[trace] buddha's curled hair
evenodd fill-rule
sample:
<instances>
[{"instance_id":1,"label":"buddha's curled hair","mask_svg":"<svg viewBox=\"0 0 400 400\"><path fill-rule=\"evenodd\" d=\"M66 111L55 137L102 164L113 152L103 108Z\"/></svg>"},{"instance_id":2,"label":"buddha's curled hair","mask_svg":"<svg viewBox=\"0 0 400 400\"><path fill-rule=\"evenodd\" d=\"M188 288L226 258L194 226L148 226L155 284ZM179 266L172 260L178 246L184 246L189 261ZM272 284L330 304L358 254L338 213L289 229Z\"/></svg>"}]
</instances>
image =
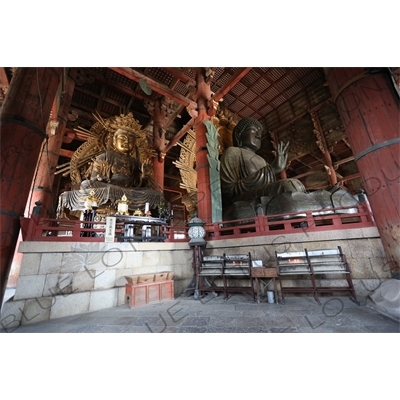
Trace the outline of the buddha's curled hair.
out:
<instances>
[{"instance_id":1,"label":"buddha's curled hair","mask_svg":"<svg viewBox=\"0 0 400 400\"><path fill-rule=\"evenodd\" d=\"M241 142L241 137L243 133L247 128L248 126L253 125L260 128L262 130L263 128L260 122L257 120L253 118L248 117L243 119L238 122L233 131L233 145L236 147L240 147L242 140Z\"/></svg>"}]
</instances>

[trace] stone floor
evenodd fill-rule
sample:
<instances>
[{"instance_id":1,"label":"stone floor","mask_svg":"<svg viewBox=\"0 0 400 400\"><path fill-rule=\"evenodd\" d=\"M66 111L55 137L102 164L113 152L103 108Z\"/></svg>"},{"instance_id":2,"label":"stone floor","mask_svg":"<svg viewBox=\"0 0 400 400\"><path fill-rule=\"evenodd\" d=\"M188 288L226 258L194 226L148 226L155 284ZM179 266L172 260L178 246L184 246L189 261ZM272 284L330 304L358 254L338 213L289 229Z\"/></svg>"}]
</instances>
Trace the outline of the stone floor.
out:
<instances>
[{"instance_id":1,"label":"stone floor","mask_svg":"<svg viewBox=\"0 0 400 400\"><path fill-rule=\"evenodd\" d=\"M14 328L2 327L0 332L17 333L296 333L400 333L400 322L390 316L382 314L367 297L362 298L360 307L347 297L326 296L321 298L321 306L311 296L289 296L285 298L285 304L269 304L264 299L259 303L254 303L250 295L234 294L226 301L220 296L216 297L210 296L200 300L194 300L193 296L186 298L182 297L167 301L147 305L131 309L125 305L93 312L24 325Z\"/></svg>"}]
</instances>

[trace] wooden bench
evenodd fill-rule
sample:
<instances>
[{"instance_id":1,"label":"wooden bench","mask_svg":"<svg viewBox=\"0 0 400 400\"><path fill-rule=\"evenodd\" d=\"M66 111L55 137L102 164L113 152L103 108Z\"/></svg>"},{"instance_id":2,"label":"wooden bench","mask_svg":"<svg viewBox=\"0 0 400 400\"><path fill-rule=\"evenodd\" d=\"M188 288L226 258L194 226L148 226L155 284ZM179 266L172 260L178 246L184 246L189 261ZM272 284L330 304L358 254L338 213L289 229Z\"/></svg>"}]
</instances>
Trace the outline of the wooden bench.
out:
<instances>
[{"instance_id":1,"label":"wooden bench","mask_svg":"<svg viewBox=\"0 0 400 400\"><path fill-rule=\"evenodd\" d=\"M209 291L214 292L223 292L226 301L228 298L228 293L239 292L250 292L255 300L255 292L253 282L251 275L251 267L252 263L250 253L246 254L240 254L207 256L203 256L200 264L199 273L199 289L200 293ZM234 282L237 283L239 279L248 280L250 285L230 285ZM215 285L214 283L219 277L222 282L222 285Z\"/></svg>"},{"instance_id":2,"label":"wooden bench","mask_svg":"<svg viewBox=\"0 0 400 400\"><path fill-rule=\"evenodd\" d=\"M279 279L281 288L282 302L284 298L285 293L312 293L317 301L320 305L319 294L324 293L341 293L346 292L350 294L350 299L359 304L357 299L352 280L350 267L344 254L340 246L336 249L316 250L308 250L292 252L275 252ZM300 276L308 280L309 286L284 286L284 281L291 278L292 282L296 283ZM348 286L325 286L320 283L327 283L335 274L337 279L344 279ZM316 282L317 278L319 282Z\"/></svg>"}]
</instances>

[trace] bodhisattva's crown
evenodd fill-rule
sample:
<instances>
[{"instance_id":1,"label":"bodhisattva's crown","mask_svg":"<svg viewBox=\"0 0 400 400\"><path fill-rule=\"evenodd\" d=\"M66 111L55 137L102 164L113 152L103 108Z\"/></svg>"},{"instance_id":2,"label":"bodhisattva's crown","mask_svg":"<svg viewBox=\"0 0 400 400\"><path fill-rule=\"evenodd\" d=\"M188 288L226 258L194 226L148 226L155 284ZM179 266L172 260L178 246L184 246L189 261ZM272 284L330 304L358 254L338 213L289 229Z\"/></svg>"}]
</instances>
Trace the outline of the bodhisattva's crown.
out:
<instances>
[{"instance_id":1,"label":"bodhisattva's crown","mask_svg":"<svg viewBox=\"0 0 400 400\"><path fill-rule=\"evenodd\" d=\"M129 113L126 115L121 114L120 116L116 116L105 121L105 126L108 130L113 131L120 129L133 133L139 136L142 128L138 121L134 119L132 113Z\"/></svg>"}]
</instances>

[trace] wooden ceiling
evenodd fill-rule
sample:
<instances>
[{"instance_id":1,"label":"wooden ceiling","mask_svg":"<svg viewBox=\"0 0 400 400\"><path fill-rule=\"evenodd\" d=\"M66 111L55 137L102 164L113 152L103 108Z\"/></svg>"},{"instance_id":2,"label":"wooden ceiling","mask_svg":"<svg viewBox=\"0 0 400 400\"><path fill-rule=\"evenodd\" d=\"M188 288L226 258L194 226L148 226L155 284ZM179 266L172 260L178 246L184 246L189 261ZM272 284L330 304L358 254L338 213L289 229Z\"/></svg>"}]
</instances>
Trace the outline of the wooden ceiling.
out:
<instances>
[{"instance_id":1,"label":"wooden ceiling","mask_svg":"<svg viewBox=\"0 0 400 400\"><path fill-rule=\"evenodd\" d=\"M363 186L337 109L327 85L323 69L315 67L290 68L260 67L249 68L229 67L204 68L204 73L208 77L215 100L238 120L249 116L259 120L264 127L263 148L258 152L271 163L274 140L290 141L287 176L300 178L308 189L329 187L329 181L324 156L316 130L322 133L340 183L354 193ZM96 121L92 113L96 111L104 118L131 112L147 132L151 144L152 138L152 117L149 110L156 99L161 96L168 111L165 125L167 153L165 161L165 187L179 190L180 174L173 162L179 158L180 147L168 145L184 138L185 127L191 119L186 107L193 103L193 95L195 91L194 68L176 67L162 68L158 67L94 68L77 68L77 79L68 118L66 131L59 164L68 162L71 155L86 139L84 135L72 132L79 127L89 129ZM12 76L12 68L0 68L0 105Z\"/></svg>"}]
</instances>

